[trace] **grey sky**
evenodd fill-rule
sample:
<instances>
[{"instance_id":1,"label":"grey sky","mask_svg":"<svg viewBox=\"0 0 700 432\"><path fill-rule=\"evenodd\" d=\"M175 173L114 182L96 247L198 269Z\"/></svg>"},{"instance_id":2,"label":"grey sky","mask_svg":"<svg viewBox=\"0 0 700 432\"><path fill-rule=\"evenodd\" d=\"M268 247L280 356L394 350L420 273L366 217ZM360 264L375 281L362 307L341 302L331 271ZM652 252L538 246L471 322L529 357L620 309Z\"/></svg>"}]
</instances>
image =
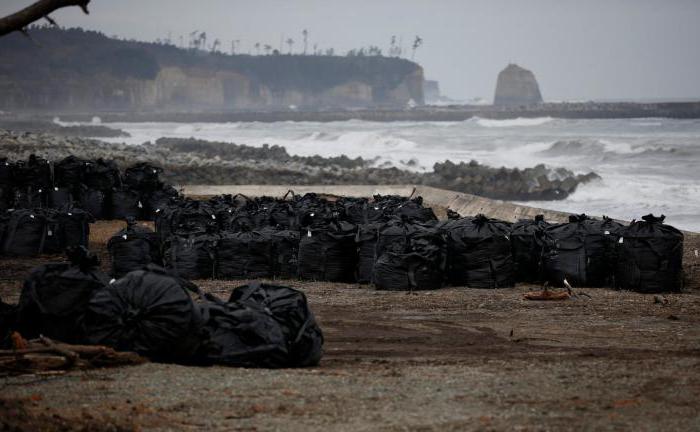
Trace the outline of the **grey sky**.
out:
<instances>
[{"instance_id":1,"label":"grey sky","mask_svg":"<svg viewBox=\"0 0 700 432\"><path fill-rule=\"evenodd\" d=\"M546 100L700 98L700 0L686 0L343 0L92 0L91 15L86 17L76 8L56 13L54 17L62 26L80 26L124 37L147 40L171 36L174 41L194 30L206 31L210 39L220 38L228 50L233 39L239 39L242 52L248 52L256 41L278 47L281 36L296 39L295 51L301 49L301 29L308 28L310 45L316 43L322 48L334 47L336 52L369 45L378 45L386 51L391 35L403 36L405 53L416 34L425 40L415 59L425 67L426 77L439 80L444 94L457 98L492 97L497 73L511 61L534 71ZM0 0L0 14L7 14L28 4L33 0Z\"/></svg>"}]
</instances>

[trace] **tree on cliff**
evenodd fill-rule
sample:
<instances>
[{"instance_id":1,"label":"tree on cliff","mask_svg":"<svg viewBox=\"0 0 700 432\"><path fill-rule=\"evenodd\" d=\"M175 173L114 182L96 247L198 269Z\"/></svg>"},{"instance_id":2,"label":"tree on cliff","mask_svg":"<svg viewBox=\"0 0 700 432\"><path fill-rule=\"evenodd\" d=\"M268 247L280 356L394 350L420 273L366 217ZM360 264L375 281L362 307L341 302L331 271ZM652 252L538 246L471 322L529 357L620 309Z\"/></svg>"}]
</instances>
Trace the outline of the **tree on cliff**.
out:
<instances>
[{"instance_id":1,"label":"tree on cliff","mask_svg":"<svg viewBox=\"0 0 700 432\"><path fill-rule=\"evenodd\" d=\"M49 15L57 10L65 7L78 6L82 9L85 14L89 14L88 7L90 0L40 0L13 14L0 18L0 37L16 31L22 32L26 34L26 27L35 22L42 19L49 21L53 25L57 24Z\"/></svg>"}]
</instances>

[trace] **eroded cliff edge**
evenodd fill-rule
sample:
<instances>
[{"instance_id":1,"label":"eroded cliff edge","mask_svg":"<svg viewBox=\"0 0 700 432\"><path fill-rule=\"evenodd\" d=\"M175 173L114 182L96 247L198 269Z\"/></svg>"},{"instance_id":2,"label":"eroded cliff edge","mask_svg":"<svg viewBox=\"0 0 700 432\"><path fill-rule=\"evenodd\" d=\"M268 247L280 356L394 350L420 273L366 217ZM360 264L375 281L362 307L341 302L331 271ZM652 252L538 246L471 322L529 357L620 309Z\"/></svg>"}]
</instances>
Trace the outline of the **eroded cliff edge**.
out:
<instances>
[{"instance_id":1,"label":"eroded cliff edge","mask_svg":"<svg viewBox=\"0 0 700 432\"><path fill-rule=\"evenodd\" d=\"M354 108L403 108L412 101L419 105L423 103L423 69L417 64L404 59L373 56L290 55L286 54L258 55L233 55L180 48L170 45L113 39L96 32L71 29L40 28L33 30L29 39L20 34L13 34L0 40L0 110L111 111L264 110L287 109L291 106L311 109Z\"/></svg>"}]
</instances>

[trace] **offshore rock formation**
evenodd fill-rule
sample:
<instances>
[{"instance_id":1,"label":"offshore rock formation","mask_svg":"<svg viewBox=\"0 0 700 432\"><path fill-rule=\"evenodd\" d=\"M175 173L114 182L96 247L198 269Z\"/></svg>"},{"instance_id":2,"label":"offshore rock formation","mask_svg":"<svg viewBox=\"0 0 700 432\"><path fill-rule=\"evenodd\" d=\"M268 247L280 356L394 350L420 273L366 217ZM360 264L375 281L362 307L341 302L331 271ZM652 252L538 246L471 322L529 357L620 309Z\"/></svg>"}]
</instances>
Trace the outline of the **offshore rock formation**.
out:
<instances>
[{"instance_id":1,"label":"offshore rock formation","mask_svg":"<svg viewBox=\"0 0 700 432\"><path fill-rule=\"evenodd\" d=\"M150 112L260 110L287 110L292 106L302 109L363 108L404 108L411 99L418 105L423 104L423 69L417 64L404 59L365 55L344 57L320 55L229 55L218 52L180 48L170 45L111 39L99 33L73 29L39 28L31 30L31 40L20 34L11 34L0 40L0 110L41 110L90 112L103 111L145 111Z\"/></svg>"},{"instance_id":2,"label":"offshore rock formation","mask_svg":"<svg viewBox=\"0 0 700 432\"><path fill-rule=\"evenodd\" d=\"M543 102L538 83L533 73L529 70L523 68L515 64L509 64L506 68L499 73L497 83L494 100L494 105L503 106L515 106L539 104Z\"/></svg>"},{"instance_id":3,"label":"offshore rock formation","mask_svg":"<svg viewBox=\"0 0 700 432\"><path fill-rule=\"evenodd\" d=\"M522 170L488 167L475 162L454 164L448 161L435 165L431 173L422 173L390 168L373 167L375 161L343 156L329 158L292 156L281 146L256 147L191 139L160 138L156 143L137 146L122 144L110 144L99 141L42 134L9 132L0 130L0 155L15 159L25 158L34 153L50 160L56 160L71 155L88 158L102 157L114 160L123 167L137 162L146 161L162 166L165 170L163 177L169 183L185 185L204 184L263 184L312 185L335 184L422 184L499 199L518 200L548 200L563 199L574 191L579 184L598 178L596 174L577 175L565 169L551 169L542 165Z\"/></svg>"}]
</instances>

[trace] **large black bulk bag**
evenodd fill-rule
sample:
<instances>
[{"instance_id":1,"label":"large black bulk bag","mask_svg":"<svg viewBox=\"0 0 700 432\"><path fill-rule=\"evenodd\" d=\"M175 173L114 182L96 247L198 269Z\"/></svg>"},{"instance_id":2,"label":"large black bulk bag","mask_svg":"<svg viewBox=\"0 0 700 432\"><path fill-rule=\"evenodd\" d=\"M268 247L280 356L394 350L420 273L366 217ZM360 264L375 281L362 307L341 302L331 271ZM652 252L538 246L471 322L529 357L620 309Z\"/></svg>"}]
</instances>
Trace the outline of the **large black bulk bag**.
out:
<instances>
[{"instance_id":1,"label":"large black bulk bag","mask_svg":"<svg viewBox=\"0 0 700 432\"><path fill-rule=\"evenodd\" d=\"M160 184L159 175L163 170L161 168L148 163L142 162L143 163L138 163L128 168L124 171L124 183L131 188L141 191L156 190Z\"/></svg>"},{"instance_id":2,"label":"large black bulk bag","mask_svg":"<svg viewBox=\"0 0 700 432\"><path fill-rule=\"evenodd\" d=\"M73 207L64 207L56 216L60 229L63 246L66 248L81 246L87 247L89 243L90 227L90 223L96 222L91 214L79 208Z\"/></svg>"},{"instance_id":3,"label":"large black bulk bag","mask_svg":"<svg viewBox=\"0 0 700 432\"><path fill-rule=\"evenodd\" d=\"M357 253L355 245L356 227L346 222L330 222L326 227L319 229L310 228L302 230L299 248L299 277L303 279L338 282L354 282L357 262Z\"/></svg>"},{"instance_id":4,"label":"large black bulk bag","mask_svg":"<svg viewBox=\"0 0 700 432\"><path fill-rule=\"evenodd\" d=\"M111 219L125 219L129 218L138 219L140 218L143 206L140 199L140 194L133 190L126 188L119 188L111 190L110 201L109 207Z\"/></svg>"},{"instance_id":5,"label":"large black bulk bag","mask_svg":"<svg viewBox=\"0 0 700 432\"><path fill-rule=\"evenodd\" d=\"M545 232L545 251L543 255L543 267L547 280L553 285L562 286L565 280L574 287L605 287L613 285L614 272L616 264L616 246L623 226L607 217L602 220L591 219L584 215L571 215L568 223L550 226Z\"/></svg>"},{"instance_id":6,"label":"large black bulk bag","mask_svg":"<svg viewBox=\"0 0 700 432\"><path fill-rule=\"evenodd\" d=\"M287 339L283 331L282 327L270 312L259 307L233 302L226 303L210 295L200 304L206 318L204 325L204 331L206 335L197 355L197 360L201 363L253 368L257 367L274 368L286 367L289 363L289 355Z\"/></svg>"},{"instance_id":7,"label":"large black bulk bag","mask_svg":"<svg viewBox=\"0 0 700 432\"><path fill-rule=\"evenodd\" d=\"M270 234L273 245L273 276L280 278L296 278L298 275L298 260L300 237L299 231L295 230L282 230L278 231L271 231Z\"/></svg>"},{"instance_id":8,"label":"large black bulk bag","mask_svg":"<svg viewBox=\"0 0 700 432\"><path fill-rule=\"evenodd\" d=\"M71 263L59 263L43 265L33 270L25 281L20 297L18 313L17 330L26 338L34 338L42 335L68 343L81 343L84 338L81 324L87 305L94 293L105 287L109 281L108 277L99 270L99 259L84 248L72 248L68 253Z\"/></svg>"},{"instance_id":9,"label":"large black bulk bag","mask_svg":"<svg viewBox=\"0 0 700 432\"><path fill-rule=\"evenodd\" d=\"M352 223L358 225L382 222L385 218L383 208L377 203L371 203L365 198L341 198L336 205L342 209L342 219Z\"/></svg>"},{"instance_id":10,"label":"large black bulk bag","mask_svg":"<svg viewBox=\"0 0 700 432\"><path fill-rule=\"evenodd\" d=\"M446 263L446 250L443 235L436 227L428 225L407 224L403 230L403 238L399 238L397 230L399 225L392 223L387 228L380 230L380 238L377 247L377 259L374 265L372 280L378 290L429 290L441 288L444 284Z\"/></svg>"},{"instance_id":11,"label":"large black bulk bag","mask_svg":"<svg viewBox=\"0 0 700 432\"><path fill-rule=\"evenodd\" d=\"M174 274L180 277L191 280L198 279L211 279L214 275L214 255L216 240L215 236L206 235L191 235L186 237L176 236L171 236L164 241L163 248L163 260L166 268Z\"/></svg>"},{"instance_id":12,"label":"large black bulk bag","mask_svg":"<svg viewBox=\"0 0 700 432\"><path fill-rule=\"evenodd\" d=\"M108 240L107 246L111 260L111 273L113 277L118 278L123 276L132 271L142 269L151 264L160 264L159 249L159 241L155 233L147 227L138 224L132 219L127 219L127 227L121 230Z\"/></svg>"},{"instance_id":13,"label":"large black bulk bag","mask_svg":"<svg viewBox=\"0 0 700 432\"><path fill-rule=\"evenodd\" d=\"M91 214L94 219L99 220L103 220L108 219L107 204L107 193L100 190L82 188L80 194L79 205L82 209Z\"/></svg>"},{"instance_id":14,"label":"large black bulk bag","mask_svg":"<svg viewBox=\"0 0 700 432\"><path fill-rule=\"evenodd\" d=\"M13 179L15 184L19 187L29 187L47 189L52 186L51 163L47 160L31 154L27 161L19 161L14 164L13 169Z\"/></svg>"},{"instance_id":15,"label":"large black bulk bag","mask_svg":"<svg viewBox=\"0 0 700 432\"><path fill-rule=\"evenodd\" d=\"M94 161L86 161L84 169L84 183L89 189L103 191L108 191L113 188L121 186L119 174L119 170L115 162L106 160L100 158Z\"/></svg>"},{"instance_id":16,"label":"large black bulk bag","mask_svg":"<svg viewBox=\"0 0 700 432\"><path fill-rule=\"evenodd\" d=\"M516 282L527 282L531 283L543 281L542 266L542 257L544 245L544 232L549 225L544 219L544 215L538 215L533 219L524 219L519 221L512 225L510 234L511 246L514 264L514 273Z\"/></svg>"},{"instance_id":17,"label":"large black bulk bag","mask_svg":"<svg viewBox=\"0 0 700 432\"><path fill-rule=\"evenodd\" d=\"M54 185L62 188L73 189L83 183L86 161L83 159L71 155L59 161L54 164Z\"/></svg>"},{"instance_id":18,"label":"large black bulk bag","mask_svg":"<svg viewBox=\"0 0 700 432\"><path fill-rule=\"evenodd\" d=\"M0 157L0 186L14 186L16 183L14 179L14 163L9 161L6 157Z\"/></svg>"},{"instance_id":19,"label":"large black bulk bag","mask_svg":"<svg viewBox=\"0 0 700 432\"><path fill-rule=\"evenodd\" d=\"M488 218L483 215L479 215L473 218L465 218L450 222L444 230L446 235L449 260L448 265L448 278L452 285L476 288L493 288L510 287L514 285L513 261L509 236L510 226L507 222Z\"/></svg>"},{"instance_id":20,"label":"large black bulk bag","mask_svg":"<svg viewBox=\"0 0 700 432\"><path fill-rule=\"evenodd\" d=\"M273 251L273 244L270 234L264 231L248 231L246 232L227 232L220 235L216 243L216 260L215 277L219 279L250 279L271 277L273 273L274 256Z\"/></svg>"},{"instance_id":21,"label":"large black bulk bag","mask_svg":"<svg viewBox=\"0 0 700 432\"><path fill-rule=\"evenodd\" d=\"M70 205L74 202L73 194L70 189L64 187L60 187L56 186L48 189L48 203L49 207L58 209L59 208Z\"/></svg>"},{"instance_id":22,"label":"large black bulk bag","mask_svg":"<svg viewBox=\"0 0 700 432\"><path fill-rule=\"evenodd\" d=\"M164 209L172 203L174 199L180 195L177 190L170 186L164 185L160 185L158 189L150 192L145 192L141 194L141 199L139 200L143 203L142 220L154 220L158 211Z\"/></svg>"},{"instance_id":23,"label":"large black bulk bag","mask_svg":"<svg viewBox=\"0 0 700 432\"><path fill-rule=\"evenodd\" d=\"M164 239L172 235L185 236L217 232L218 228L218 220L211 207L205 203L194 201L186 201L172 206L167 206L162 210L157 212L155 216L155 221L156 231L161 238Z\"/></svg>"},{"instance_id":24,"label":"large black bulk bag","mask_svg":"<svg viewBox=\"0 0 700 432\"><path fill-rule=\"evenodd\" d=\"M195 304L190 295L190 283L169 274L164 269L154 266L145 269L132 272L95 293L89 303L83 320L86 339L88 343L111 346L120 351L133 351L155 360L185 362L191 361L201 342L203 319L199 306Z\"/></svg>"},{"instance_id":25,"label":"large black bulk bag","mask_svg":"<svg viewBox=\"0 0 700 432\"><path fill-rule=\"evenodd\" d=\"M425 223L430 222L437 221L437 218L431 208L427 208L423 206L423 201L422 197L416 197L400 204L393 210L392 215L405 219L411 222Z\"/></svg>"},{"instance_id":26,"label":"large black bulk bag","mask_svg":"<svg viewBox=\"0 0 700 432\"><path fill-rule=\"evenodd\" d=\"M669 291L678 292L682 289L683 272L682 265L684 236L682 232L671 226L664 224L665 216L655 217L650 214L624 228L618 241L618 259L616 275L617 288L646 293L652 293Z\"/></svg>"},{"instance_id":27,"label":"large black bulk bag","mask_svg":"<svg viewBox=\"0 0 700 432\"><path fill-rule=\"evenodd\" d=\"M364 224L358 225L358 229L356 238L356 242L358 254L357 279L357 283L366 284L371 283L374 265L376 258L376 250L379 234L380 224L375 223L371 224Z\"/></svg>"},{"instance_id":28,"label":"large black bulk bag","mask_svg":"<svg viewBox=\"0 0 700 432\"><path fill-rule=\"evenodd\" d=\"M45 236L42 248L41 253L46 254L59 254L64 252L65 248L65 239L63 235L62 229L58 215L58 211L54 209L37 209L36 212L44 217L45 221Z\"/></svg>"},{"instance_id":29,"label":"large black bulk bag","mask_svg":"<svg viewBox=\"0 0 700 432\"><path fill-rule=\"evenodd\" d=\"M13 207L14 199L14 191L12 187L8 185L0 184L0 211L3 211Z\"/></svg>"},{"instance_id":30,"label":"large black bulk bag","mask_svg":"<svg viewBox=\"0 0 700 432\"><path fill-rule=\"evenodd\" d=\"M48 206L48 194L46 189L41 187L23 186L14 189L13 208L22 209L29 209L44 208Z\"/></svg>"},{"instance_id":31,"label":"large black bulk bag","mask_svg":"<svg viewBox=\"0 0 700 432\"><path fill-rule=\"evenodd\" d=\"M257 282L234 289L228 302L236 302L257 307L261 309L269 311L281 326L287 341L289 356L286 366L293 367L305 367L318 365L322 356L324 339L322 331L316 321L315 317L308 304L306 296L303 292L288 287L257 283Z\"/></svg>"},{"instance_id":32,"label":"large black bulk bag","mask_svg":"<svg viewBox=\"0 0 700 432\"><path fill-rule=\"evenodd\" d=\"M47 232L47 221L45 216L40 212L29 210L21 209L9 212L3 243L3 254L13 256L34 256L43 253Z\"/></svg>"}]
</instances>

